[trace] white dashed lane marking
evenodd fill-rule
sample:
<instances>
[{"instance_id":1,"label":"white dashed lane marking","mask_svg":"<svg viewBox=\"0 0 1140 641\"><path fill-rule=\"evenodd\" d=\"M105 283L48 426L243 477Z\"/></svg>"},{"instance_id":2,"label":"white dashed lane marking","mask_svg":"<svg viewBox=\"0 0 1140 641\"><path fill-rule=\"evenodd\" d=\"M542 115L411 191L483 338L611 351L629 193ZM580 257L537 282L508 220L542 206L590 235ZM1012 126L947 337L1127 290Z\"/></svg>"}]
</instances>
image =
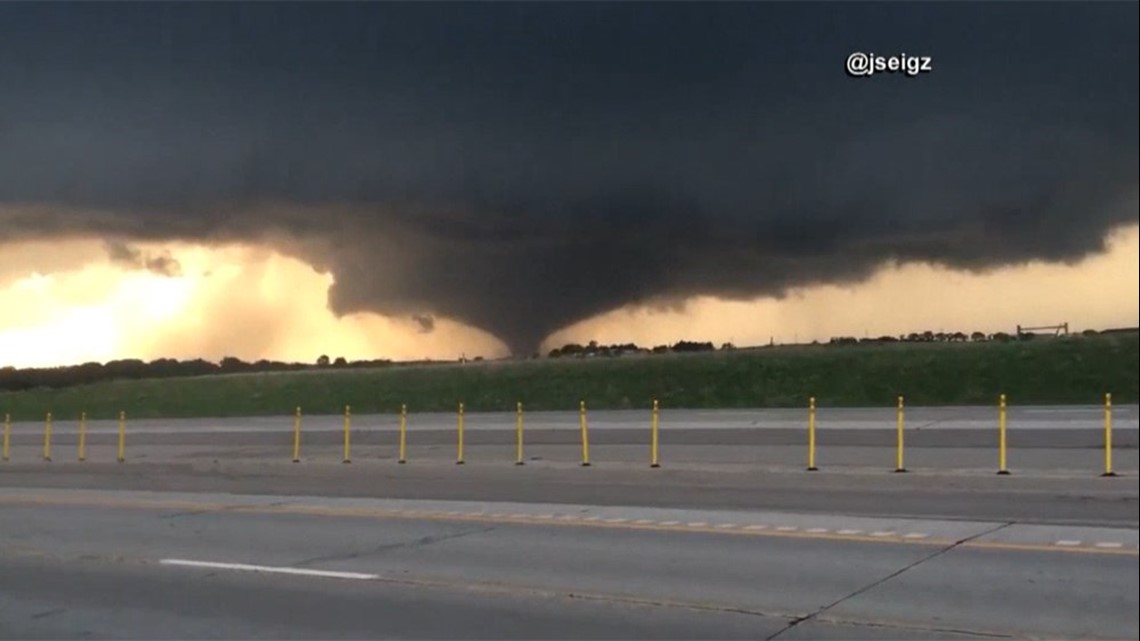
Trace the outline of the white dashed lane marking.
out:
<instances>
[{"instance_id":1,"label":"white dashed lane marking","mask_svg":"<svg viewBox=\"0 0 1140 641\"><path fill-rule=\"evenodd\" d=\"M680 526L697 529L730 530L751 532L772 531L783 533L801 532L805 534L851 536L863 535L883 539L894 537L916 541L930 538L931 534L924 532L910 532L903 534L894 531L882 530L866 532L860 529L850 528L832 529L821 527L802 528L790 525L772 526L765 524L712 523L704 521L685 522L674 520L635 519L624 517L583 516L576 514L566 514L548 513L532 514L477 511L471 512L453 510L441 511L396 509L390 513L406 517L454 517L506 519L528 521L590 522L664 528ZM1060 547L1076 548L1081 547L1108 550L1133 549L1133 545L1114 541L1088 542L1072 539L1056 540L1052 545Z\"/></svg>"}]
</instances>

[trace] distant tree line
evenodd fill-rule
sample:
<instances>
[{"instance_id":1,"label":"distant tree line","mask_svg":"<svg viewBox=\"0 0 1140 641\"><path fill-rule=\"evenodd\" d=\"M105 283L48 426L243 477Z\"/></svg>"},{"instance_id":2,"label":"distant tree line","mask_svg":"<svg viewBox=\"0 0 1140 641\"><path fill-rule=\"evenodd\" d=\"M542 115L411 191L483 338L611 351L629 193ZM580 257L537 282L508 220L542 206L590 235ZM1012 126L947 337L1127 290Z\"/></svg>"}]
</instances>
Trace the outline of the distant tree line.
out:
<instances>
[{"instance_id":1,"label":"distant tree line","mask_svg":"<svg viewBox=\"0 0 1140 641\"><path fill-rule=\"evenodd\" d=\"M902 342L909 343L949 343L984 342L1005 342L1034 340L1038 335L1031 332L1023 332L1019 334L1012 334L1004 332L988 333L975 331L968 335L962 332L938 332L927 331L919 333L913 333L896 336L882 336L874 338L834 337L828 341L828 345L848 345L873 343L877 344ZM1111 333L1110 331L1100 332L1090 329L1082 332L1082 336L1095 336L1102 333ZM1111 330L1115 331L1135 331L1133 330Z\"/></svg>"},{"instance_id":2,"label":"distant tree line","mask_svg":"<svg viewBox=\"0 0 1140 641\"><path fill-rule=\"evenodd\" d=\"M707 352L717 350L712 342L702 342L680 341L671 345L660 345L650 348L641 347L633 343L606 345L601 345L596 341L591 341L585 345L571 343L551 350L547 355L552 358L567 357L612 357L636 354L664 353ZM721 349L733 349L731 344L725 343Z\"/></svg>"},{"instance_id":3,"label":"distant tree line","mask_svg":"<svg viewBox=\"0 0 1140 641\"><path fill-rule=\"evenodd\" d=\"M373 368L391 365L393 361L385 359L349 361L343 357L332 358L322 355L312 364L262 360L247 362L228 356L216 363L201 359L181 361L165 358L147 362L139 359L114 360L106 363L90 362L73 366L19 369L12 367L0 367L0 391L17 391L38 388L60 388L118 379L139 379L185 377L235 373L249 373L346 368ZM641 354L688 353L736 350L732 343L724 343L718 348L711 342L682 341L647 348L631 343L604 345L591 341L585 345L571 343L550 351L548 357L613 357ZM881 336L876 338L832 337L827 345L879 344L890 343L983 342L988 341L1003 342L1032 340L1037 335L1025 332L1019 336L1003 332L988 334L978 331L969 334L926 331L896 336ZM1099 331L1084 330L1082 336L1108 335L1137 332L1135 327ZM452 362L423 360L416 363L425 365ZM465 357L458 362L467 362Z\"/></svg>"},{"instance_id":4,"label":"distant tree line","mask_svg":"<svg viewBox=\"0 0 1140 641\"><path fill-rule=\"evenodd\" d=\"M200 359L181 361L174 359L159 359L147 362L139 359L114 360L106 363L90 362L73 366L16 369L12 367L0 367L0 390L17 391L42 387L59 388L118 379L140 379L202 376L218 374L270 372L328 368L371 368L391 365L391 360L366 360L348 361L341 356L331 361L328 356L321 356L315 364L293 363L265 360L247 362L235 357L226 357L217 363Z\"/></svg>"},{"instance_id":5,"label":"distant tree line","mask_svg":"<svg viewBox=\"0 0 1140 641\"><path fill-rule=\"evenodd\" d=\"M961 332L941 332L925 331L893 336L887 335L876 337L857 338L848 336L832 337L826 344L831 345L883 344L898 343L950 343L1027 341L1036 338L1037 334L1025 332L1019 335L1003 332L988 333L977 331L968 334ZM552 358L567 357L611 357L638 354L653 354L715 351L719 349L711 342L680 341L671 345L658 345L651 348L642 347L632 343L604 345L591 341L585 345L571 343L551 350L547 355ZM1136 332L1135 327L1126 329L1097 331L1091 329L1081 332L1083 336L1129 332ZM737 349L732 343L724 343L718 348L722 351ZM817 346L819 341L812 341Z\"/></svg>"}]
</instances>

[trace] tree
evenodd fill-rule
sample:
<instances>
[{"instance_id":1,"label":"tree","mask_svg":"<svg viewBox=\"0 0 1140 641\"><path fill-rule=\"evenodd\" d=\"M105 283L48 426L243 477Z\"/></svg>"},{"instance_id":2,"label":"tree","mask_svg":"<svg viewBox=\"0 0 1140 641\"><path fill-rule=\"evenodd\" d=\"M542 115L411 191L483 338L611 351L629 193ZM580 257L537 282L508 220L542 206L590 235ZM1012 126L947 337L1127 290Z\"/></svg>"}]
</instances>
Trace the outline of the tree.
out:
<instances>
[{"instance_id":1,"label":"tree","mask_svg":"<svg viewBox=\"0 0 1140 641\"><path fill-rule=\"evenodd\" d=\"M986 336L983 332L979 331L974 331L971 335L971 340L975 342L981 342L986 340Z\"/></svg>"},{"instance_id":2,"label":"tree","mask_svg":"<svg viewBox=\"0 0 1140 641\"><path fill-rule=\"evenodd\" d=\"M342 356L336 358L332 365L335 367L343 367L347 365L346 359Z\"/></svg>"},{"instance_id":3,"label":"tree","mask_svg":"<svg viewBox=\"0 0 1140 641\"><path fill-rule=\"evenodd\" d=\"M239 371L250 368L247 364L237 357L228 356L221 359L220 366L223 371Z\"/></svg>"},{"instance_id":4,"label":"tree","mask_svg":"<svg viewBox=\"0 0 1140 641\"><path fill-rule=\"evenodd\" d=\"M330 357L326 355L322 355L317 358L316 364L321 367L325 367L329 366L330 362Z\"/></svg>"}]
</instances>

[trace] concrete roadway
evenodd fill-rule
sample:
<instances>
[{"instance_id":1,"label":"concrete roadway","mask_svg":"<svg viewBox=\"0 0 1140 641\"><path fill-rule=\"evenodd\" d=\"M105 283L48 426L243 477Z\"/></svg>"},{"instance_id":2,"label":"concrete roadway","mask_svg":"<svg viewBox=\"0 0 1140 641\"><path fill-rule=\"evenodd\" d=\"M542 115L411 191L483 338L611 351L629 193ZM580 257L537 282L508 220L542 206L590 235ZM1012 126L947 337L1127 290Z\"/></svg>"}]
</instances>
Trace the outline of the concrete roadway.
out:
<instances>
[{"instance_id":1,"label":"concrete roadway","mask_svg":"<svg viewBox=\"0 0 1140 641\"><path fill-rule=\"evenodd\" d=\"M62 490L0 490L0 638L665 638L740 639L1059 637L1070 638L1137 638L1137 533L1135 529L1019 525L1015 523L837 517L750 510L710 511L556 504L421 501Z\"/></svg>"},{"instance_id":2,"label":"concrete roadway","mask_svg":"<svg viewBox=\"0 0 1140 641\"><path fill-rule=\"evenodd\" d=\"M129 423L127 464L115 465L113 425L93 424L88 463L74 463L74 425L56 422L53 463L41 462L42 424L16 424L11 462L0 464L0 638L976 638L986 636L1137 639L1137 535L1140 507L1136 454L1136 407L1116 411L1117 478L1103 478L1099 408L1022 408L1010 416L1011 476L996 476L992 409L907 410L907 474L893 474L893 411L820 410L820 472L804 472L803 426L790 411L662 413L662 469L648 468L644 413L590 413L592 467L578 467L577 415L527 415L527 465L513 466L513 415L468 415L467 465L455 466L454 416L412 416L408 465L396 465L392 417L354 417L352 466L341 464L340 417L306 418L302 464L290 463L291 419Z\"/></svg>"}]
</instances>

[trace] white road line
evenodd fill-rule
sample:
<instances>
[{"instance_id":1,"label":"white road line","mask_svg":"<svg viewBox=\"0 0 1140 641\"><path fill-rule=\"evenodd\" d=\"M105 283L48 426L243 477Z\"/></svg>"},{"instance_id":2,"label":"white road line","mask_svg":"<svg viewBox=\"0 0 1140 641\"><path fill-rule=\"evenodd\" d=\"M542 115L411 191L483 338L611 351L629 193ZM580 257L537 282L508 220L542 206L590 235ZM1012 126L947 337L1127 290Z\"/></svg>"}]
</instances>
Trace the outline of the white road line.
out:
<instances>
[{"instance_id":1,"label":"white road line","mask_svg":"<svg viewBox=\"0 0 1140 641\"><path fill-rule=\"evenodd\" d=\"M675 526L680 524L680 522L678 521L663 521L658 524L664 526Z\"/></svg>"},{"instance_id":2,"label":"white road line","mask_svg":"<svg viewBox=\"0 0 1140 641\"><path fill-rule=\"evenodd\" d=\"M690 527L705 527L709 524L706 522L690 522L686 524Z\"/></svg>"},{"instance_id":3,"label":"white road line","mask_svg":"<svg viewBox=\"0 0 1140 641\"><path fill-rule=\"evenodd\" d=\"M1094 546L1098 548L1113 549L1122 548L1124 544L1117 542L1096 542Z\"/></svg>"},{"instance_id":4,"label":"white road line","mask_svg":"<svg viewBox=\"0 0 1140 641\"><path fill-rule=\"evenodd\" d=\"M528 515L524 514L511 514L507 517L509 518L516 519L523 519L528 517Z\"/></svg>"},{"instance_id":5,"label":"white road line","mask_svg":"<svg viewBox=\"0 0 1140 641\"><path fill-rule=\"evenodd\" d=\"M743 527L746 530L755 531L767 529L768 525L758 524L754 524Z\"/></svg>"},{"instance_id":6,"label":"white road line","mask_svg":"<svg viewBox=\"0 0 1140 641\"><path fill-rule=\"evenodd\" d=\"M795 526L780 526L775 529L781 532L789 532L796 531L798 528Z\"/></svg>"},{"instance_id":7,"label":"white road line","mask_svg":"<svg viewBox=\"0 0 1140 641\"><path fill-rule=\"evenodd\" d=\"M540 514L534 518L546 520L554 519L555 514Z\"/></svg>"},{"instance_id":8,"label":"white road line","mask_svg":"<svg viewBox=\"0 0 1140 641\"><path fill-rule=\"evenodd\" d=\"M903 536L903 538L910 539L920 539L927 538L929 535L926 533L919 533L911 532L913 533L908 533Z\"/></svg>"},{"instance_id":9,"label":"white road line","mask_svg":"<svg viewBox=\"0 0 1140 641\"><path fill-rule=\"evenodd\" d=\"M321 570L275 566L267 566L247 564L173 559L161 559L160 564L164 565L203 568L268 573L285 574L316 577L361 580L373 580L378 579L380 575L364 573Z\"/></svg>"},{"instance_id":10,"label":"white road line","mask_svg":"<svg viewBox=\"0 0 1140 641\"><path fill-rule=\"evenodd\" d=\"M558 515L557 519L563 521L576 520L580 518L575 515L567 514L562 515Z\"/></svg>"},{"instance_id":11,"label":"white road line","mask_svg":"<svg viewBox=\"0 0 1140 641\"><path fill-rule=\"evenodd\" d=\"M737 528L738 526L737 524L729 523L725 523L723 524L719 524L715 526L718 529L728 529Z\"/></svg>"},{"instance_id":12,"label":"white road line","mask_svg":"<svg viewBox=\"0 0 1140 641\"><path fill-rule=\"evenodd\" d=\"M1082 542L1079 540L1059 540L1055 542L1055 545L1060 546L1079 546Z\"/></svg>"},{"instance_id":13,"label":"white road line","mask_svg":"<svg viewBox=\"0 0 1140 641\"><path fill-rule=\"evenodd\" d=\"M864 531L857 529L840 529L835 533L842 535L853 535L860 534Z\"/></svg>"},{"instance_id":14,"label":"white road line","mask_svg":"<svg viewBox=\"0 0 1140 641\"><path fill-rule=\"evenodd\" d=\"M628 521L628 518L622 518L611 518L605 519L605 523L624 523Z\"/></svg>"},{"instance_id":15,"label":"white road line","mask_svg":"<svg viewBox=\"0 0 1140 641\"><path fill-rule=\"evenodd\" d=\"M635 521L634 520L634 524L644 525L646 524L650 524L654 523L654 521L650 519L639 519Z\"/></svg>"},{"instance_id":16,"label":"white road line","mask_svg":"<svg viewBox=\"0 0 1140 641\"><path fill-rule=\"evenodd\" d=\"M817 527L813 528L809 528L804 531L810 533L824 533L828 532L828 528L822 528Z\"/></svg>"},{"instance_id":17,"label":"white road line","mask_svg":"<svg viewBox=\"0 0 1140 641\"><path fill-rule=\"evenodd\" d=\"M583 520L590 522L597 522L602 520L602 518L598 516L589 516L591 517L587 517Z\"/></svg>"},{"instance_id":18,"label":"white road line","mask_svg":"<svg viewBox=\"0 0 1140 641\"><path fill-rule=\"evenodd\" d=\"M871 536L878 537L883 537L892 536L896 534L891 531L875 531L870 533Z\"/></svg>"}]
</instances>

